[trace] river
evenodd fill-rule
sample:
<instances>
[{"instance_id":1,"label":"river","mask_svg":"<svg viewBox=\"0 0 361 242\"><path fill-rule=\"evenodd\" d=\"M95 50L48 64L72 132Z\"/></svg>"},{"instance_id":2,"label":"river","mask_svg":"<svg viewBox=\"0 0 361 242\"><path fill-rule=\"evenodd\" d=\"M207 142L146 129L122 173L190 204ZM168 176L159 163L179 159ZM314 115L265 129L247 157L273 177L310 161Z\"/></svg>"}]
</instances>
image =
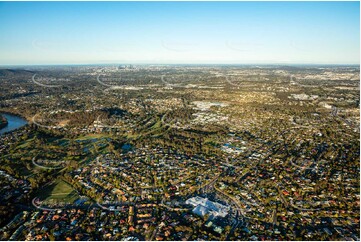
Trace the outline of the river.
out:
<instances>
[{"instance_id":1,"label":"river","mask_svg":"<svg viewBox=\"0 0 361 242\"><path fill-rule=\"evenodd\" d=\"M7 119L8 124L4 128L0 129L0 135L4 134L5 133L10 132L17 129L22 127L26 125L28 123L26 120L19 116L11 114L5 113L0 113L0 115L1 115Z\"/></svg>"}]
</instances>

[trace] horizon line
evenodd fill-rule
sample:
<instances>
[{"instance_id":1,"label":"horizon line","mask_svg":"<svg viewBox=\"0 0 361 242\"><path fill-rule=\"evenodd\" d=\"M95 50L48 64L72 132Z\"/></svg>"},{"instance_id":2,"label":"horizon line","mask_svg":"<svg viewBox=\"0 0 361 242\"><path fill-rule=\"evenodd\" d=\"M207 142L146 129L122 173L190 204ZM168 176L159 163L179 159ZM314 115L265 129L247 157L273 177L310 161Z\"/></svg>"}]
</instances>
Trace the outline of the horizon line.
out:
<instances>
[{"instance_id":1,"label":"horizon line","mask_svg":"<svg viewBox=\"0 0 361 242\"><path fill-rule=\"evenodd\" d=\"M136 63L132 62L126 63L127 62L119 63L74 63L46 64L0 64L0 67L8 67L12 66L16 67L25 66L93 66L116 65L257 65L261 66L272 65L281 66L294 65L298 66L299 65L308 66L306 65L313 66L359 66L360 68L360 63L275 63L220 63L145 63L147 62L141 63Z\"/></svg>"}]
</instances>

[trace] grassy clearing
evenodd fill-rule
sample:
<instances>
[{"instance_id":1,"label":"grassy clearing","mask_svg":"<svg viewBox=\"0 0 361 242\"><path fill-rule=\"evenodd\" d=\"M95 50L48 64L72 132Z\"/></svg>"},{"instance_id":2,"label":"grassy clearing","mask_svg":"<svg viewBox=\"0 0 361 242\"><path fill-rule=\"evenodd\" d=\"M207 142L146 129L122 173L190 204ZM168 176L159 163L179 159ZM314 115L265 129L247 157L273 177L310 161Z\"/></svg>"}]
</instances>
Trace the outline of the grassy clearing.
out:
<instances>
[{"instance_id":1,"label":"grassy clearing","mask_svg":"<svg viewBox=\"0 0 361 242\"><path fill-rule=\"evenodd\" d=\"M59 179L47 187L43 188L41 192L39 192L38 196L41 200L45 200L47 202L62 202L71 203L75 201L75 200L79 198L76 191L68 184L61 180Z\"/></svg>"},{"instance_id":2,"label":"grassy clearing","mask_svg":"<svg viewBox=\"0 0 361 242\"><path fill-rule=\"evenodd\" d=\"M76 139L77 140L84 140L95 139L106 138L111 136L107 134L89 134L84 136L83 136Z\"/></svg>"},{"instance_id":3,"label":"grassy clearing","mask_svg":"<svg viewBox=\"0 0 361 242\"><path fill-rule=\"evenodd\" d=\"M160 119L158 119L156 123L150 128L153 129L157 129L161 128L162 123Z\"/></svg>"},{"instance_id":4,"label":"grassy clearing","mask_svg":"<svg viewBox=\"0 0 361 242\"><path fill-rule=\"evenodd\" d=\"M34 141L34 137L32 138L22 142L21 144L16 147L16 149L22 149L28 147L31 143L32 142Z\"/></svg>"}]
</instances>

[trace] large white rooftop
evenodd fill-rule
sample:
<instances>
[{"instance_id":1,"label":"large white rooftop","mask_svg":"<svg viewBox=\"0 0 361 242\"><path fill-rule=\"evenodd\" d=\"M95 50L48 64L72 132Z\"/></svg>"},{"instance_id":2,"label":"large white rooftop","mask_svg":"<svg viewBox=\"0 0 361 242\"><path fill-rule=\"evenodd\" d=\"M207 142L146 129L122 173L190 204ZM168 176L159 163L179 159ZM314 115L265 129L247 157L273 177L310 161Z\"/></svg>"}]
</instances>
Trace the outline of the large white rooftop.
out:
<instances>
[{"instance_id":1,"label":"large white rooftop","mask_svg":"<svg viewBox=\"0 0 361 242\"><path fill-rule=\"evenodd\" d=\"M206 198L202 198L202 197L197 196L191 198L186 201L186 204L189 204L195 207L193 210L193 212L201 216L203 216L208 213L213 215L216 216L225 217L228 213L230 208L229 207L216 202L211 201Z\"/></svg>"}]
</instances>

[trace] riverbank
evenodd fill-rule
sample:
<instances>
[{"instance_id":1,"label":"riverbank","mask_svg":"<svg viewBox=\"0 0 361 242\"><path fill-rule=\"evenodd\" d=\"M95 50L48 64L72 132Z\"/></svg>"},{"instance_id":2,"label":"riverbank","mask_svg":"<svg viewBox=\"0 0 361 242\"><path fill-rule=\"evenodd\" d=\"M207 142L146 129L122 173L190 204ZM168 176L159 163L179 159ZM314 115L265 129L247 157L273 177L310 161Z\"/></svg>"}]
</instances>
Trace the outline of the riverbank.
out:
<instances>
[{"instance_id":1,"label":"riverbank","mask_svg":"<svg viewBox=\"0 0 361 242\"><path fill-rule=\"evenodd\" d=\"M28 125L28 121L20 116L20 115L11 114L3 112L1 112L0 115L1 118L2 116L2 120L0 126L0 135L13 131L26 125L27 123ZM5 122L6 119L6 124Z\"/></svg>"},{"instance_id":2,"label":"riverbank","mask_svg":"<svg viewBox=\"0 0 361 242\"><path fill-rule=\"evenodd\" d=\"M0 129L1 129L7 126L8 125L8 121L7 120L4 116L0 114Z\"/></svg>"},{"instance_id":3,"label":"riverbank","mask_svg":"<svg viewBox=\"0 0 361 242\"><path fill-rule=\"evenodd\" d=\"M16 116L21 118L27 121L28 122L32 121L31 120L31 118L27 116L22 115L24 114L19 114L19 113L12 110L0 110L0 116L6 117L4 116L7 115Z\"/></svg>"}]
</instances>

